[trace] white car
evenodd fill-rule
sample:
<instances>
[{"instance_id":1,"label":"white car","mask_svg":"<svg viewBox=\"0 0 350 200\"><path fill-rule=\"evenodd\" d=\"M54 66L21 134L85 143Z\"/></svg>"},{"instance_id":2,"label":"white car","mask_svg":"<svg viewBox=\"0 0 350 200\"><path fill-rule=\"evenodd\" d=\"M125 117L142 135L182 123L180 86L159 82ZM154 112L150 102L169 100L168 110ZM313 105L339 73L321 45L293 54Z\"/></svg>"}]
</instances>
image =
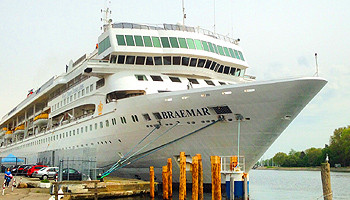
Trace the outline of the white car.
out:
<instances>
[{"instance_id":1,"label":"white car","mask_svg":"<svg viewBox=\"0 0 350 200\"><path fill-rule=\"evenodd\" d=\"M45 167L39 170L34 172L32 176L40 179L43 180L50 178L55 178L57 175L59 168L57 167Z\"/></svg>"}]
</instances>

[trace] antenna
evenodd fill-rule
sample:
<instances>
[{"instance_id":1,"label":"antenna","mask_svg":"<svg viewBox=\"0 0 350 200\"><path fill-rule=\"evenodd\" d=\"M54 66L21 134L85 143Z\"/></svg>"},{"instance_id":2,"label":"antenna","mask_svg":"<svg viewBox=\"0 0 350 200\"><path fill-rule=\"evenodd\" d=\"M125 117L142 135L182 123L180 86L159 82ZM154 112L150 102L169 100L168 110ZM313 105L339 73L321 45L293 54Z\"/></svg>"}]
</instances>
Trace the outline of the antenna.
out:
<instances>
[{"instance_id":1,"label":"antenna","mask_svg":"<svg viewBox=\"0 0 350 200\"><path fill-rule=\"evenodd\" d=\"M315 57L316 67L316 73L313 75L318 77L319 76L318 67L317 54L318 53L315 53Z\"/></svg>"},{"instance_id":2,"label":"antenna","mask_svg":"<svg viewBox=\"0 0 350 200\"><path fill-rule=\"evenodd\" d=\"M214 0L214 33L216 33L216 5L215 4L216 0Z\"/></svg>"},{"instance_id":3,"label":"antenna","mask_svg":"<svg viewBox=\"0 0 350 200\"><path fill-rule=\"evenodd\" d=\"M110 28L111 22L112 24L112 19L110 18L111 12L110 7L109 9L111 2L112 1L106 1L105 3L105 7L106 7L103 11L101 8L101 13L103 13L103 18L101 18L101 20L103 23L103 28L105 32L109 26ZM102 30L102 27L101 28Z\"/></svg>"},{"instance_id":4,"label":"antenna","mask_svg":"<svg viewBox=\"0 0 350 200\"><path fill-rule=\"evenodd\" d=\"M186 13L185 12L184 0L182 0L182 4L183 18L183 26L185 26Z\"/></svg>"}]
</instances>

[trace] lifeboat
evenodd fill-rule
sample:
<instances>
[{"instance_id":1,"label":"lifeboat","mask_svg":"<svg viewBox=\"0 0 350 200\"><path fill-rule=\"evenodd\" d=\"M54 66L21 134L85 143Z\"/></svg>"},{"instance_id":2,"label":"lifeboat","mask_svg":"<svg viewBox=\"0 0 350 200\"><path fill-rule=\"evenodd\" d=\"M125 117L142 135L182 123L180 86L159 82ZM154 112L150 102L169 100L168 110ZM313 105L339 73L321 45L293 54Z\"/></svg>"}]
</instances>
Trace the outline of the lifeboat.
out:
<instances>
[{"instance_id":1,"label":"lifeboat","mask_svg":"<svg viewBox=\"0 0 350 200\"><path fill-rule=\"evenodd\" d=\"M12 137L12 135L13 131L9 130L5 133L5 139L13 138Z\"/></svg>"},{"instance_id":2,"label":"lifeboat","mask_svg":"<svg viewBox=\"0 0 350 200\"><path fill-rule=\"evenodd\" d=\"M3 127L0 131L0 138L2 138L8 130L5 126L4 129Z\"/></svg>"},{"instance_id":3,"label":"lifeboat","mask_svg":"<svg viewBox=\"0 0 350 200\"><path fill-rule=\"evenodd\" d=\"M39 126L47 125L48 121L48 115L47 113L43 113L38 115L34 118L34 125L38 126L41 127Z\"/></svg>"},{"instance_id":4,"label":"lifeboat","mask_svg":"<svg viewBox=\"0 0 350 200\"><path fill-rule=\"evenodd\" d=\"M16 127L14 131L14 134L20 134L24 133L24 128L25 130L24 124L21 125Z\"/></svg>"}]
</instances>

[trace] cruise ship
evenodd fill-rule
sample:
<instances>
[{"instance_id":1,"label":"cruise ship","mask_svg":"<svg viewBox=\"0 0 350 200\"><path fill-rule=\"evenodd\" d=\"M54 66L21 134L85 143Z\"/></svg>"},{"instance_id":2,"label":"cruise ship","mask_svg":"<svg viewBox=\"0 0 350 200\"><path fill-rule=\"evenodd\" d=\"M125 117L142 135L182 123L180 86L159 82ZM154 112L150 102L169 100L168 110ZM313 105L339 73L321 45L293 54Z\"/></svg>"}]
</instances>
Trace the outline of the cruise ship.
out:
<instances>
[{"instance_id":1,"label":"cruise ship","mask_svg":"<svg viewBox=\"0 0 350 200\"><path fill-rule=\"evenodd\" d=\"M44 162L50 165L59 165L55 159L74 159L81 152L90 152L83 158L96 160L98 168L108 169L114 165L117 175L135 178L149 179L149 166L154 166L156 176L161 178L161 167L165 165L168 158L172 158L174 163L178 163L179 153L184 150L189 165L194 154L202 154L205 182L210 183L210 156L216 155L223 156L240 155L244 156L246 171L250 169L301 111L328 81L319 77L307 77L266 81L258 81L252 76L247 75L248 63L239 40L199 28L176 24L155 25L128 23L114 23L110 21L103 26L103 30L93 51L67 64L65 73L53 77L37 89L30 92L25 99L7 113L0 121L0 156L4 157L10 154L26 158L27 163ZM178 181L179 170L178 164L173 165L174 182Z\"/></svg>"}]
</instances>

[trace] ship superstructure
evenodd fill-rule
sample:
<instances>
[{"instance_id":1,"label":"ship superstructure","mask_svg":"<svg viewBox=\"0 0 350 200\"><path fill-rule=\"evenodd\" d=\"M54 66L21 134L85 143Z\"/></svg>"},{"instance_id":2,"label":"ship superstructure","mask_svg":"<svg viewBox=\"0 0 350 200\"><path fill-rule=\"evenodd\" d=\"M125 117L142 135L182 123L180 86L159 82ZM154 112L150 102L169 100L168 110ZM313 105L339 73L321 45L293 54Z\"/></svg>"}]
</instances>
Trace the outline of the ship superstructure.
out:
<instances>
[{"instance_id":1,"label":"ship superstructure","mask_svg":"<svg viewBox=\"0 0 350 200\"><path fill-rule=\"evenodd\" d=\"M66 73L49 80L3 117L0 124L1 156L6 156L10 153L27 158L29 162L37 162L40 152L55 152L74 151L80 149L92 149L98 166L106 168L125 155L143 138L150 132L154 131L153 135L144 140L144 144L150 144L139 155L151 154L119 170L119 175L123 175L147 179L150 164L160 169L169 156L177 162L179 151L185 151L189 158L198 153L202 154L205 172L210 170L209 155L232 155L237 153L237 130L239 121L241 128L241 154L245 156L246 166L251 168L255 163L302 109L321 89L327 83L324 79L315 77L261 82L255 81L255 77L246 75L247 63L238 39L234 39L197 28L180 25L164 24L160 26L128 23L118 23L104 25L104 32L98 37L98 44L93 52L69 63L66 68ZM210 177L205 177L206 182L210 181ZM151 151L161 146L161 150ZM175 168L174 175L179 171Z\"/></svg>"}]
</instances>

